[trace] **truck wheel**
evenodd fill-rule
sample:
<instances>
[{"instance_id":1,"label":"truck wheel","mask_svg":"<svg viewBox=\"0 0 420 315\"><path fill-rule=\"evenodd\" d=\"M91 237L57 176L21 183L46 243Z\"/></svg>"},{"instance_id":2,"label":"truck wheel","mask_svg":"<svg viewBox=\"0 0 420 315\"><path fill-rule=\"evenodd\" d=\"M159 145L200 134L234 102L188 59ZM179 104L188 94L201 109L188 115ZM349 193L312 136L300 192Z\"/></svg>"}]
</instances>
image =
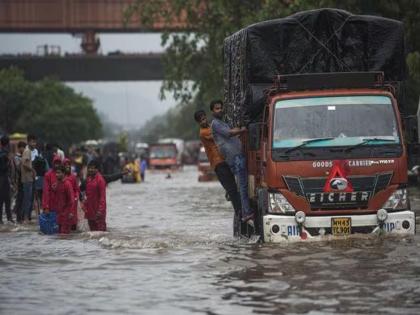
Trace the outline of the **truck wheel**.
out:
<instances>
[{"instance_id":1,"label":"truck wheel","mask_svg":"<svg viewBox=\"0 0 420 315\"><path fill-rule=\"evenodd\" d=\"M233 236L235 237L239 237L240 225L241 222L240 221L239 214L238 216L235 212L234 214L233 221Z\"/></svg>"},{"instance_id":2,"label":"truck wheel","mask_svg":"<svg viewBox=\"0 0 420 315\"><path fill-rule=\"evenodd\" d=\"M256 234L260 236L260 240L263 240L263 216L267 213L268 205L268 193L266 188L262 188L257 190L257 198L250 200L251 205L254 210L255 208L255 218L254 222L255 226L255 231L246 224L241 221L240 215L234 214L233 227L234 235L235 237L242 236L248 237L248 238L252 236L252 234Z\"/></svg>"},{"instance_id":3,"label":"truck wheel","mask_svg":"<svg viewBox=\"0 0 420 315\"><path fill-rule=\"evenodd\" d=\"M246 237L250 237L248 226L247 224L242 222L240 214L236 214L235 212L233 220L233 235L236 237L244 236Z\"/></svg>"},{"instance_id":4,"label":"truck wheel","mask_svg":"<svg viewBox=\"0 0 420 315\"><path fill-rule=\"evenodd\" d=\"M260 236L262 241L263 239L263 217L268 211L268 192L266 188L258 188L257 191L257 207L255 225L256 223L256 231Z\"/></svg>"}]
</instances>

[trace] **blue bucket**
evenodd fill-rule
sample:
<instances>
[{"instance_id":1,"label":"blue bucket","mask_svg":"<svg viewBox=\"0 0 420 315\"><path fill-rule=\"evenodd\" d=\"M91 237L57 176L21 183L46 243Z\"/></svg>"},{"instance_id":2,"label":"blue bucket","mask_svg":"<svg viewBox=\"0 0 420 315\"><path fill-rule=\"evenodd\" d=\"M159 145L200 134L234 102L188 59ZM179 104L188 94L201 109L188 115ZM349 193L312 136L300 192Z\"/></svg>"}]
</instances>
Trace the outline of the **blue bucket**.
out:
<instances>
[{"instance_id":1,"label":"blue bucket","mask_svg":"<svg viewBox=\"0 0 420 315\"><path fill-rule=\"evenodd\" d=\"M56 212L50 212L48 213L43 213L39 215L39 219L40 231L44 234L51 235L49 234L54 234L58 233L59 228L58 228Z\"/></svg>"}]
</instances>

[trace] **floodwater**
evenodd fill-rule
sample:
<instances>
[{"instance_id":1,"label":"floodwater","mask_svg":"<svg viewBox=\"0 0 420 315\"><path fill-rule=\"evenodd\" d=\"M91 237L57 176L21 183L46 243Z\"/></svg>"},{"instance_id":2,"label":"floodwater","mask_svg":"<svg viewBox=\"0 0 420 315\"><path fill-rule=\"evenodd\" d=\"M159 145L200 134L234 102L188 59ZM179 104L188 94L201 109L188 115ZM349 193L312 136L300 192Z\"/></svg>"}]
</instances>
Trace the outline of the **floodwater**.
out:
<instances>
[{"instance_id":1,"label":"floodwater","mask_svg":"<svg viewBox=\"0 0 420 315\"><path fill-rule=\"evenodd\" d=\"M7 314L264 314L420 314L420 234L413 237L397 238L370 237L326 242L285 244L254 244L232 237L232 212L218 183L198 183L196 168L188 168L168 179L162 174L147 174L146 184L110 184L108 188L108 233L82 232L65 237L40 235L35 225L27 227L0 226L0 314ZM412 206L420 209L420 190L411 188Z\"/></svg>"}]
</instances>

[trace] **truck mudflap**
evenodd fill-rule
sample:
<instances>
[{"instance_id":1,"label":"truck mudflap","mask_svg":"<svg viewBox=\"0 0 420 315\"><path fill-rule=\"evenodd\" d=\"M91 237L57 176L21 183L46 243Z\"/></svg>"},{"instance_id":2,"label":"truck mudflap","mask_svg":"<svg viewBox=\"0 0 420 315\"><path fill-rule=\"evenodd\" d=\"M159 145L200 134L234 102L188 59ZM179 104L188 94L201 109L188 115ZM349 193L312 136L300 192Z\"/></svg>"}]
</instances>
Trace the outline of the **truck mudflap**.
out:
<instances>
[{"instance_id":1,"label":"truck mudflap","mask_svg":"<svg viewBox=\"0 0 420 315\"><path fill-rule=\"evenodd\" d=\"M267 215L263 216L263 238L265 242L274 243L297 241L325 240L333 238L340 238L363 234L383 234L406 235L414 235L416 230L415 212L407 210L387 214L386 220L380 221L376 214L362 215L319 216L306 217L301 225L297 223L295 216L277 215Z\"/></svg>"}]
</instances>

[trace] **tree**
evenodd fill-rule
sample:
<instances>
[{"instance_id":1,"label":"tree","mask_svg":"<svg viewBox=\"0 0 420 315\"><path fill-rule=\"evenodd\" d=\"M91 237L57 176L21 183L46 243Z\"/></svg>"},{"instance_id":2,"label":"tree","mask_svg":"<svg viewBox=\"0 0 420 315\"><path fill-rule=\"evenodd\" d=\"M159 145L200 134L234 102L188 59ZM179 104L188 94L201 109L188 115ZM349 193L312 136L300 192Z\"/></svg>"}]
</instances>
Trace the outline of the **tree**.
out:
<instances>
[{"instance_id":1,"label":"tree","mask_svg":"<svg viewBox=\"0 0 420 315\"><path fill-rule=\"evenodd\" d=\"M420 85L415 78L419 76L418 66L420 58L417 54L420 50L420 42L417 35L420 31L420 1L412 0L386 0L382 1L366 0L259 0L174 0L169 2L165 0L148 1L144 0L136 0L132 6L126 11L126 20L130 19L136 16L146 25L151 25L156 21L162 21L168 25L181 16L185 20L184 31L175 33L167 31L162 34L162 44L168 46L163 60L165 68L165 79L161 88L161 94L172 93L174 97L181 105L194 109L203 108L213 99L223 97L223 58L222 54L224 38L247 25L260 21L287 16L299 11L327 7L334 7L347 10L356 14L375 14L403 21L405 26L409 56L407 60L410 72L410 77L408 81L408 100L411 112L415 108L420 90ZM186 126L176 132L183 135L189 135L191 128L191 120L187 131ZM177 118L180 122L185 117L181 115ZM187 113L191 116L192 112Z\"/></svg>"},{"instance_id":2,"label":"tree","mask_svg":"<svg viewBox=\"0 0 420 315\"><path fill-rule=\"evenodd\" d=\"M195 102L190 102L185 104L178 104L176 107L169 110L163 115L156 116L149 120L137 133L137 137L140 137L144 141L149 143L156 142L161 138L179 137L186 140L195 139L198 131L195 125L191 127L191 114L194 110Z\"/></svg>"},{"instance_id":3,"label":"tree","mask_svg":"<svg viewBox=\"0 0 420 315\"><path fill-rule=\"evenodd\" d=\"M0 125L5 133L10 133L16 130L17 117L21 115L25 107L27 107L31 100L31 93L32 95L31 85L26 81L24 79L22 71L15 68L5 69L0 70Z\"/></svg>"},{"instance_id":4,"label":"tree","mask_svg":"<svg viewBox=\"0 0 420 315\"><path fill-rule=\"evenodd\" d=\"M1 125L7 133L20 132L32 133L37 135L42 139L48 142L54 142L65 146L85 140L100 137L102 133L102 126L91 100L77 93L69 87L58 81L47 79L35 83L26 81L23 77L23 73L14 69L0 70L0 111L5 112L7 116L1 115Z\"/></svg>"},{"instance_id":5,"label":"tree","mask_svg":"<svg viewBox=\"0 0 420 315\"><path fill-rule=\"evenodd\" d=\"M292 11L288 1L273 1L233 0L229 1L175 0L170 2L163 0L150 1L144 0L136 0L126 13L127 20L137 15L145 25L152 25L154 21L163 21L168 24L172 23L176 17L185 16L185 31L177 33L164 32L162 36L162 45L168 45L163 61L165 70L165 78L161 91L163 96L168 92L173 94L174 98L182 103L190 101L197 92L203 94L200 97L208 101L214 98L221 98L223 89L223 41L225 37L248 24L262 20L282 16Z\"/></svg>"}]
</instances>

